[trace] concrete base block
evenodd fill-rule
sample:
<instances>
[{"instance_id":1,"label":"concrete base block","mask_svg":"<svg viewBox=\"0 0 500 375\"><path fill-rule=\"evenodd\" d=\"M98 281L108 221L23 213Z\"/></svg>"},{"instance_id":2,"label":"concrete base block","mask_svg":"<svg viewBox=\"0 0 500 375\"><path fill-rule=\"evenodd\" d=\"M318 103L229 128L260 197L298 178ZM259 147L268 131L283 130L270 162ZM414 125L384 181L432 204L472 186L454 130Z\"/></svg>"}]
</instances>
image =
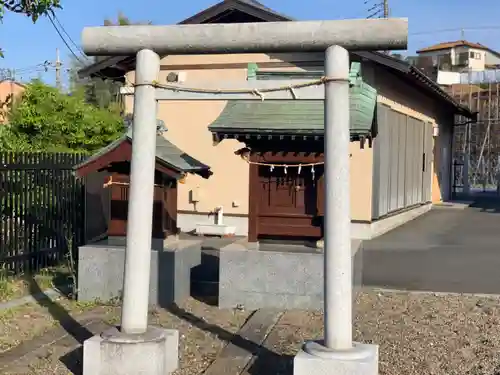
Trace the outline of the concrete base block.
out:
<instances>
[{"instance_id":1,"label":"concrete base block","mask_svg":"<svg viewBox=\"0 0 500 375\"><path fill-rule=\"evenodd\" d=\"M321 342L307 342L294 358L294 364L293 375L378 375L378 345L371 345L359 343L353 343L353 347L351 350L339 351L330 350L324 347Z\"/></svg>"},{"instance_id":2,"label":"concrete base block","mask_svg":"<svg viewBox=\"0 0 500 375\"><path fill-rule=\"evenodd\" d=\"M429 204L420 205L405 211L379 219L370 223L363 223L351 222L351 238L355 239L366 240L372 239L380 236L424 214L428 212L432 208L432 204L428 203Z\"/></svg>"},{"instance_id":3,"label":"concrete base block","mask_svg":"<svg viewBox=\"0 0 500 375\"><path fill-rule=\"evenodd\" d=\"M140 335L131 335L123 334L115 327L85 341L83 351L83 375L163 375L170 374L178 368L178 345L179 339L177 330L168 330L149 326L147 333Z\"/></svg>"},{"instance_id":4,"label":"concrete base block","mask_svg":"<svg viewBox=\"0 0 500 375\"><path fill-rule=\"evenodd\" d=\"M234 236L237 229L233 226L214 224L198 224L196 228L196 235L204 235L223 236L221 237L228 236Z\"/></svg>"},{"instance_id":5,"label":"concrete base block","mask_svg":"<svg viewBox=\"0 0 500 375\"><path fill-rule=\"evenodd\" d=\"M190 296L190 277L191 269L201 263L201 240L178 240L170 243L162 251L152 250L149 304L165 307L173 303L179 303ZM105 301L121 296L123 284L123 278L125 255L125 245L121 246L115 243L111 244L105 240L95 243L80 247L78 258L78 300L85 301L101 300Z\"/></svg>"},{"instance_id":6,"label":"concrete base block","mask_svg":"<svg viewBox=\"0 0 500 375\"><path fill-rule=\"evenodd\" d=\"M324 254L316 249L305 249L301 251L286 250L287 246L276 246L276 250L252 250L244 243L233 243L221 249L219 255L219 297L218 306L222 308L231 308L242 306L250 310L266 308L279 309L308 309L317 310L323 308L323 264ZM358 240L352 240L352 259L354 291L353 300L361 285L362 271L362 242Z\"/></svg>"}]
</instances>

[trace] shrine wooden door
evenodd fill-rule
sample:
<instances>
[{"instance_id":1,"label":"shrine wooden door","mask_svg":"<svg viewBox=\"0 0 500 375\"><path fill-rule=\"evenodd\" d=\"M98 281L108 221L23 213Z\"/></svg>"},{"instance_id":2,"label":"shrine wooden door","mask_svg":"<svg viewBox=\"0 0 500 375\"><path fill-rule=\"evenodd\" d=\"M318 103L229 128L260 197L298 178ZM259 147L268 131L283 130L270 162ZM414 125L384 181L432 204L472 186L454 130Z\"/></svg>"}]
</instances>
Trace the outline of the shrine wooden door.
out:
<instances>
[{"instance_id":1,"label":"shrine wooden door","mask_svg":"<svg viewBox=\"0 0 500 375\"><path fill-rule=\"evenodd\" d=\"M259 235L278 236L308 237L321 238L321 224L318 220L318 172L323 173L310 167L299 168L295 165L286 168L281 166L273 168L265 166L259 167L259 197Z\"/></svg>"}]
</instances>

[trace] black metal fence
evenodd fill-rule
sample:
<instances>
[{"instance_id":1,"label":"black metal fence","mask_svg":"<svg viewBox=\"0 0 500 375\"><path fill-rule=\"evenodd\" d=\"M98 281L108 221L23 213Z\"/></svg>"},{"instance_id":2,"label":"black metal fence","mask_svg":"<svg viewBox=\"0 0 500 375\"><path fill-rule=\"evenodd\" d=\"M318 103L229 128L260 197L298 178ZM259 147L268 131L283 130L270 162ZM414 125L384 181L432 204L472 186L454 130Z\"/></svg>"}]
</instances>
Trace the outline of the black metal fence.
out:
<instances>
[{"instance_id":1,"label":"black metal fence","mask_svg":"<svg viewBox=\"0 0 500 375\"><path fill-rule=\"evenodd\" d=\"M459 199L461 196L463 199L464 189L464 161L455 159L452 165L452 199Z\"/></svg>"},{"instance_id":2,"label":"black metal fence","mask_svg":"<svg viewBox=\"0 0 500 375\"><path fill-rule=\"evenodd\" d=\"M86 155L70 153L22 153L0 152L0 267L10 273L18 274L35 272L43 268L60 264L68 254L84 241L84 196L83 183L74 177L72 167L84 159Z\"/></svg>"}]
</instances>

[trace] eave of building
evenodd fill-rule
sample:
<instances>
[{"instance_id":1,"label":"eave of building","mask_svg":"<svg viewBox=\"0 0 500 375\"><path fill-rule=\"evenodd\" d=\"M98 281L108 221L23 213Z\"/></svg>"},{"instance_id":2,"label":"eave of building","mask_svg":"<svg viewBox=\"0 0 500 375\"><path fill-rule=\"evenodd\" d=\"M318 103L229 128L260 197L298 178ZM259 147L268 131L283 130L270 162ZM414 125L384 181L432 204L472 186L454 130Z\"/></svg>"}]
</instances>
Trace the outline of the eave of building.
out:
<instances>
[{"instance_id":1,"label":"eave of building","mask_svg":"<svg viewBox=\"0 0 500 375\"><path fill-rule=\"evenodd\" d=\"M324 130L290 131L282 129L278 130L274 129L232 129L224 127L219 129L215 128L211 129L214 145L228 139L233 139L246 144L266 141L271 142L317 142L323 144L324 138ZM351 131L350 138L351 142L360 142L360 148L364 148L367 141L369 147L372 147L372 138L370 135L362 134L357 134Z\"/></svg>"},{"instance_id":2,"label":"eave of building","mask_svg":"<svg viewBox=\"0 0 500 375\"><path fill-rule=\"evenodd\" d=\"M457 110L457 114L464 116L470 119L475 118L475 113L471 111L468 107L462 105L458 102L435 82L421 71L417 68L411 65L406 62L385 54L377 52L360 51L352 52L361 57L375 62L392 69L396 72L403 73L400 77L415 83L420 87L429 92L436 98L441 100L445 100L448 104L453 106Z\"/></svg>"}]
</instances>

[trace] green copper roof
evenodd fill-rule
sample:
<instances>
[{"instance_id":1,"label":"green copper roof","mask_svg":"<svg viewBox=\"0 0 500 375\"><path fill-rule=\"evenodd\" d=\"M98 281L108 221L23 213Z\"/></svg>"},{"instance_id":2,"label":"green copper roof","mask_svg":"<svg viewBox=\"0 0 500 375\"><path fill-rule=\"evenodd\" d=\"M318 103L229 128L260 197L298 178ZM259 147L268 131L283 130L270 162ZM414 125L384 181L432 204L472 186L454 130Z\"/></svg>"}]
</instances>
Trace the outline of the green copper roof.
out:
<instances>
[{"instance_id":1,"label":"green copper roof","mask_svg":"<svg viewBox=\"0 0 500 375\"><path fill-rule=\"evenodd\" d=\"M240 131L271 132L309 132L313 131L322 132L324 120L324 105L322 100L293 101L275 100L262 101L250 100L248 101L229 101L221 114L209 127L212 132L221 129Z\"/></svg>"},{"instance_id":2,"label":"green copper roof","mask_svg":"<svg viewBox=\"0 0 500 375\"><path fill-rule=\"evenodd\" d=\"M202 163L184 152L162 136L158 135L156 138L156 156L159 161L180 172L190 172L194 173L209 170L210 167ZM75 170L95 160L116 148L124 141L132 141L132 132L130 129L127 133L107 146L101 149L87 159L82 163L74 167Z\"/></svg>"},{"instance_id":3,"label":"green copper roof","mask_svg":"<svg viewBox=\"0 0 500 375\"><path fill-rule=\"evenodd\" d=\"M255 100L241 101L229 101L220 116L209 126L209 130L215 133L226 132L271 133L292 134L317 133L321 135L324 131L324 100L277 100L259 101ZM365 135L371 131L376 99L376 94L369 96L355 94L351 96L351 113L351 135Z\"/></svg>"}]
</instances>

